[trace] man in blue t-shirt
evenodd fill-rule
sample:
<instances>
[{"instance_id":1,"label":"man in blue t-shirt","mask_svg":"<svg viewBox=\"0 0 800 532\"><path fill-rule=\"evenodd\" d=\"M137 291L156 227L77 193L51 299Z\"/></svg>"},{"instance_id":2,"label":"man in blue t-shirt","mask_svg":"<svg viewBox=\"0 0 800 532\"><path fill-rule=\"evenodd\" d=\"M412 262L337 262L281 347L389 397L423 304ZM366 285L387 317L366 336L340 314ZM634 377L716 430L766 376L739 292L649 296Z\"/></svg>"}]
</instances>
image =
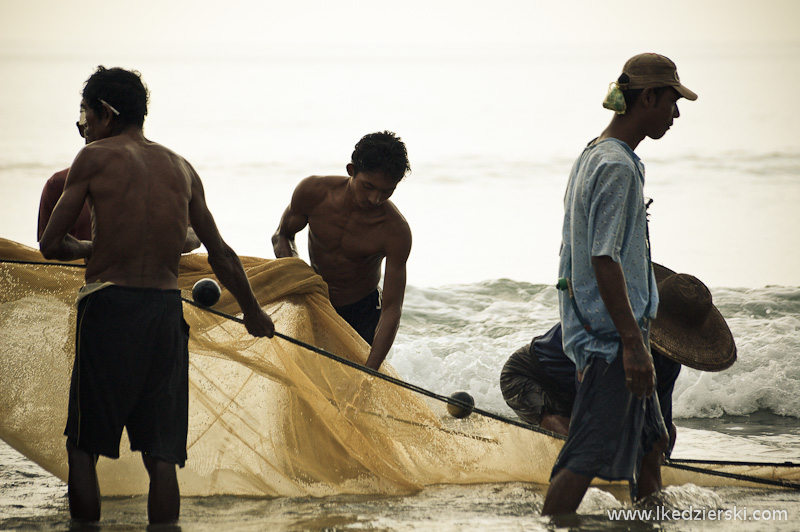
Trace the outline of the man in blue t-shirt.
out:
<instances>
[{"instance_id":1,"label":"man in blue t-shirt","mask_svg":"<svg viewBox=\"0 0 800 532\"><path fill-rule=\"evenodd\" d=\"M564 351L575 364L579 382L567 440L554 466L542 513L546 515L575 512L593 478L630 481L632 498L643 497L661 488L659 460L669 441L655 391L655 373L649 349L649 320L654 317L658 306L658 292L650 260L646 205L643 193L644 166L634 151L644 138L660 139L679 115L677 100L683 97L694 101L698 96L681 84L674 62L658 54L640 54L627 61L616 83L612 85L604 105L616 112L607 128L586 147L573 166L564 199L565 210L559 272L565 288L559 295Z\"/></svg>"}]
</instances>

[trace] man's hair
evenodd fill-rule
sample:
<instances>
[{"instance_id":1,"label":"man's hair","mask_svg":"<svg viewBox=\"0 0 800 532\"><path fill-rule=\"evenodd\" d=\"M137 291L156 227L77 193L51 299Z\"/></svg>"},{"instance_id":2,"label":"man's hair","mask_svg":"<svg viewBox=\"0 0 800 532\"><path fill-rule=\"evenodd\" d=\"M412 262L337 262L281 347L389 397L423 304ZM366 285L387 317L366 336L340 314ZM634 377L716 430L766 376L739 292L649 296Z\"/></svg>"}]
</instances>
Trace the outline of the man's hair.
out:
<instances>
[{"instance_id":1,"label":"man's hair","mask_svg":"<svg viewBox=\"0 0 800 532\"><path fill-rule=\"evenodd\" d=\"M629 110L639 99L644 90L645 89L626 89L621 91L625 100L626 106ZM666 86L661 86L659 87L654 87L657 103L661 97L670 87ZM625 84L629 83L630 79L627 74L624 73L619 76L618 81L619 84Z\"/></svg>"},{"instance_id":2,"label":"man's hair","mask_svg":"<svg viewBox=\"0 0 800 532\"><path fill-rule=\"evenodd\" d=\"M142 128L146 114L149 98L149 91L142 81L140 73L136 71L130 71L120 68L114 68L108 69L103 66L98 66L96 70L85 83L82 95L86 103L98 116L102 116L103 102L107 104L120 113L114 117L121 125L136 125Z\"/></svg>"},{"instance_id":3,"label":"man's hair","mask_svg":"<svg viewBox=\"0 0 800 532\"><path fill-rule=\"evenodd\" d=\"M401 138L389 131L366 134L356 145L351 157L351 161L354 166L354 174L364 171L370 172L375 171L381 171L388 178L399 182L411 170L406 148Z\"/></svg>"}]
</instances>

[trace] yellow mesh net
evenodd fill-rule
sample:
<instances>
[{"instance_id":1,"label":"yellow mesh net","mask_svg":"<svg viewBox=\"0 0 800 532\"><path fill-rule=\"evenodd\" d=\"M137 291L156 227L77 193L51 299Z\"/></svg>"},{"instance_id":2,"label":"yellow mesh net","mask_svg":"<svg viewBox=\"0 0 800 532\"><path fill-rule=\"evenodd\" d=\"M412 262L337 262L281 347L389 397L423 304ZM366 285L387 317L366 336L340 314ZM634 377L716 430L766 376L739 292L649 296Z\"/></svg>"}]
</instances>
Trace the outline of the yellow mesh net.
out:
<instances>
[{"instance_id":1,"label":"yellow mesh net","mask_svg":"<svg viewBox=\"0 0 800 532\"><path fill-rule=\"evenodd\" d=\"M281 339L252 338L240 323L184 303L184 315L191 328L188 461L178 474L183 495L318 496L346 493L396 494L418 490L428 485L518 481L546 484L562 440L477 414L458 421L447 414L442 402L427 402L416 393ZM38 250L0 238L0 438L62 480L67 476L64 428L66 421L68 390L74 355L76 296L85 272L79 265L45 264ZM370 348L330 306L325 283L300 259L241 258L258 301L273 318L278 332L363 365ZM690 466L698 471L665 468L664 484L691 483L702 485L759 485L748 480L757 477L800 485L800 467L703 463ZM148 479L138 454L131 452L124 433L118 460L100 459L98 467L102 495L122 495L147 493ZM179 284L185 298L191 299L191 287L201 278L214 278L205 255L195 254L182 257ZM237 303L226 290L214 309L231 315L240 312ZM381 372L399 377L387 363Z\"/></svg>"},{"instance_id":2,"label":"yellow mesh net","mask_svg":"<svg viewBox=\"0 0 800 532\"><path fill-rule=\"evenodd\" d=\"M238 323L184 303L185 320L190 324L190 410L187 466L178 472L183 495L227 494L269 496L326 495L340 493L397 493L413 491L431 484L517 481L546 482L561 441L474 415L462 421L448 417L442 404L428 404L417 394L279 339L255 339ZM31 459L64 480L67 473L64 430L70 374L74 357L75 298L85 270L72 266L10 263L6 261L43 261L39 251L0 238L0 322L2 361L0 368L0 436ZM278 332L363 364L370 348L330 306L325 283L300 259L269 260L245 257L241 259L259 302L274 319ZM148 478L137 453L132 453L123 434L120 460L101 459L97 466L103 495L146 493ZM196 280L214 278L204 254L183 256L178 283L187 299ZM214 309L231 314L240 313L237 303L225 290ZM385 364L381 372L398 377L392 368Z\"/></svg>"}]
</instances>

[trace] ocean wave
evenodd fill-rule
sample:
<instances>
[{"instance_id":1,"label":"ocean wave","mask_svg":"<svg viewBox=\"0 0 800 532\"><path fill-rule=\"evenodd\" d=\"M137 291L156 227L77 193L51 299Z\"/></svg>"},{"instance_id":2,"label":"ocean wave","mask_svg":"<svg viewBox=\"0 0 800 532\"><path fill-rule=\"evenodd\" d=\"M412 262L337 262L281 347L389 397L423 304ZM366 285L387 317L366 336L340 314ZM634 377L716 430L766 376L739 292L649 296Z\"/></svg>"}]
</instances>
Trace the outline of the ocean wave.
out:
<instances>
[{"instance_id":1,"label":"ocean wave","mask_svg":"<svg viewBox=\"0 0 800 532\"><path fill-rule=\"evenodd\" d=\"M504 363L513 352L550 328L558 319L557 291L553 286L500 279L477 283L428 288L408 287L400 332L389 360L406 380L440 393L464 390L472 394L480 407L507 415L514 415L502 398L499 387L499 375ZM715 418L727 415L744 415L765 410L781 416L800 417L800 287L771 286L759 289L727 288L713 289L714 302L727 321L736 341L738 352L737 362L725 371L712 373L683 368L674 391L674 415L678 418Z\"/></svg>"}]
</instances>

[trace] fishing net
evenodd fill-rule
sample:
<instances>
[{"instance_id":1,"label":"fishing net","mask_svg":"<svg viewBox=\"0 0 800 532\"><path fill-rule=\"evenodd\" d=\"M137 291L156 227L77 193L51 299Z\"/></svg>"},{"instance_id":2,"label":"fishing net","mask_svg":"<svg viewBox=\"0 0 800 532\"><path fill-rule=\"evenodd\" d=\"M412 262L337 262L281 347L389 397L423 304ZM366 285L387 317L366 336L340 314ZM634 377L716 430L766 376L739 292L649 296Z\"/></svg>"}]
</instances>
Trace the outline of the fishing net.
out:
<instances>
[{"instance_id":1,"label":"fishing net","mask_svg":"<svg viewBox=\"0 0 800 532\"><path fill-rule=\"evenodd\" d=\"M320 496L342 493L406 493L434 484L521 481L545 483L562 441L475 414L459 421L448 416L442 403L430 401L411 391L278 338L253 338L241 324L184 302L184 316L190 327L190 403L187 464L178 472L182 495ZM67 476L64 429L70 376L74 358L75 300L85 272L79 265L45 264L39 251L0 238L0 438L61 479ZM370 348L330 306L325 283L300 259L241 258L258 301L272 317L279 332L358 363L364 363ZM131 452L124 433L118 461L101 458L97 466L103 495L139 494L147 492L147 476L138 453ZM181 259L179 285L185 298L191 299L191 286L201 278L214 278L204 254L191 254ZM233 315L241 312L232 296L225 290L214 309ZM387 363L381 373L399 377Z\"/></svg>"},{"instance_id":2,"label":"fishing net","mask_svg":"<svg viewBox=\"0 0 800 532\"><path fill-rule=\"evenodd\" d=\"M347 364L364 364L370 348L331 306L324 281L300 259L241 258L257 298L276 323L276 330L292 341L251 337L236 320L184 302L184 317L191 326L188 461L178 474L183 495L320 496L347 493L393 494L413 492L429 485L516 481L546 484L562 441L523 424L476 408L476 414L461 420L447 415L441 396L402 381L388 363L381 366L382 379ZM64 430L70 377L74 358L76 297L85 273L80 264L45 263L37 250L0 238L0 438L64 481L67 476ZM800 488L799 464L770 464L731 462L671 461L663 472L665 484L757 486L763 484ZM146 494L149 481L138 453L131 452L124 432L118 460L99 459L98 470L102 495ZM204 254L192 254L181 258L179 285L185 299L191 299L191 287L201 278L214 278ZM228 315L239 314L238 304L226 290L214 309Z\"/></svg>"}]
</instances>

